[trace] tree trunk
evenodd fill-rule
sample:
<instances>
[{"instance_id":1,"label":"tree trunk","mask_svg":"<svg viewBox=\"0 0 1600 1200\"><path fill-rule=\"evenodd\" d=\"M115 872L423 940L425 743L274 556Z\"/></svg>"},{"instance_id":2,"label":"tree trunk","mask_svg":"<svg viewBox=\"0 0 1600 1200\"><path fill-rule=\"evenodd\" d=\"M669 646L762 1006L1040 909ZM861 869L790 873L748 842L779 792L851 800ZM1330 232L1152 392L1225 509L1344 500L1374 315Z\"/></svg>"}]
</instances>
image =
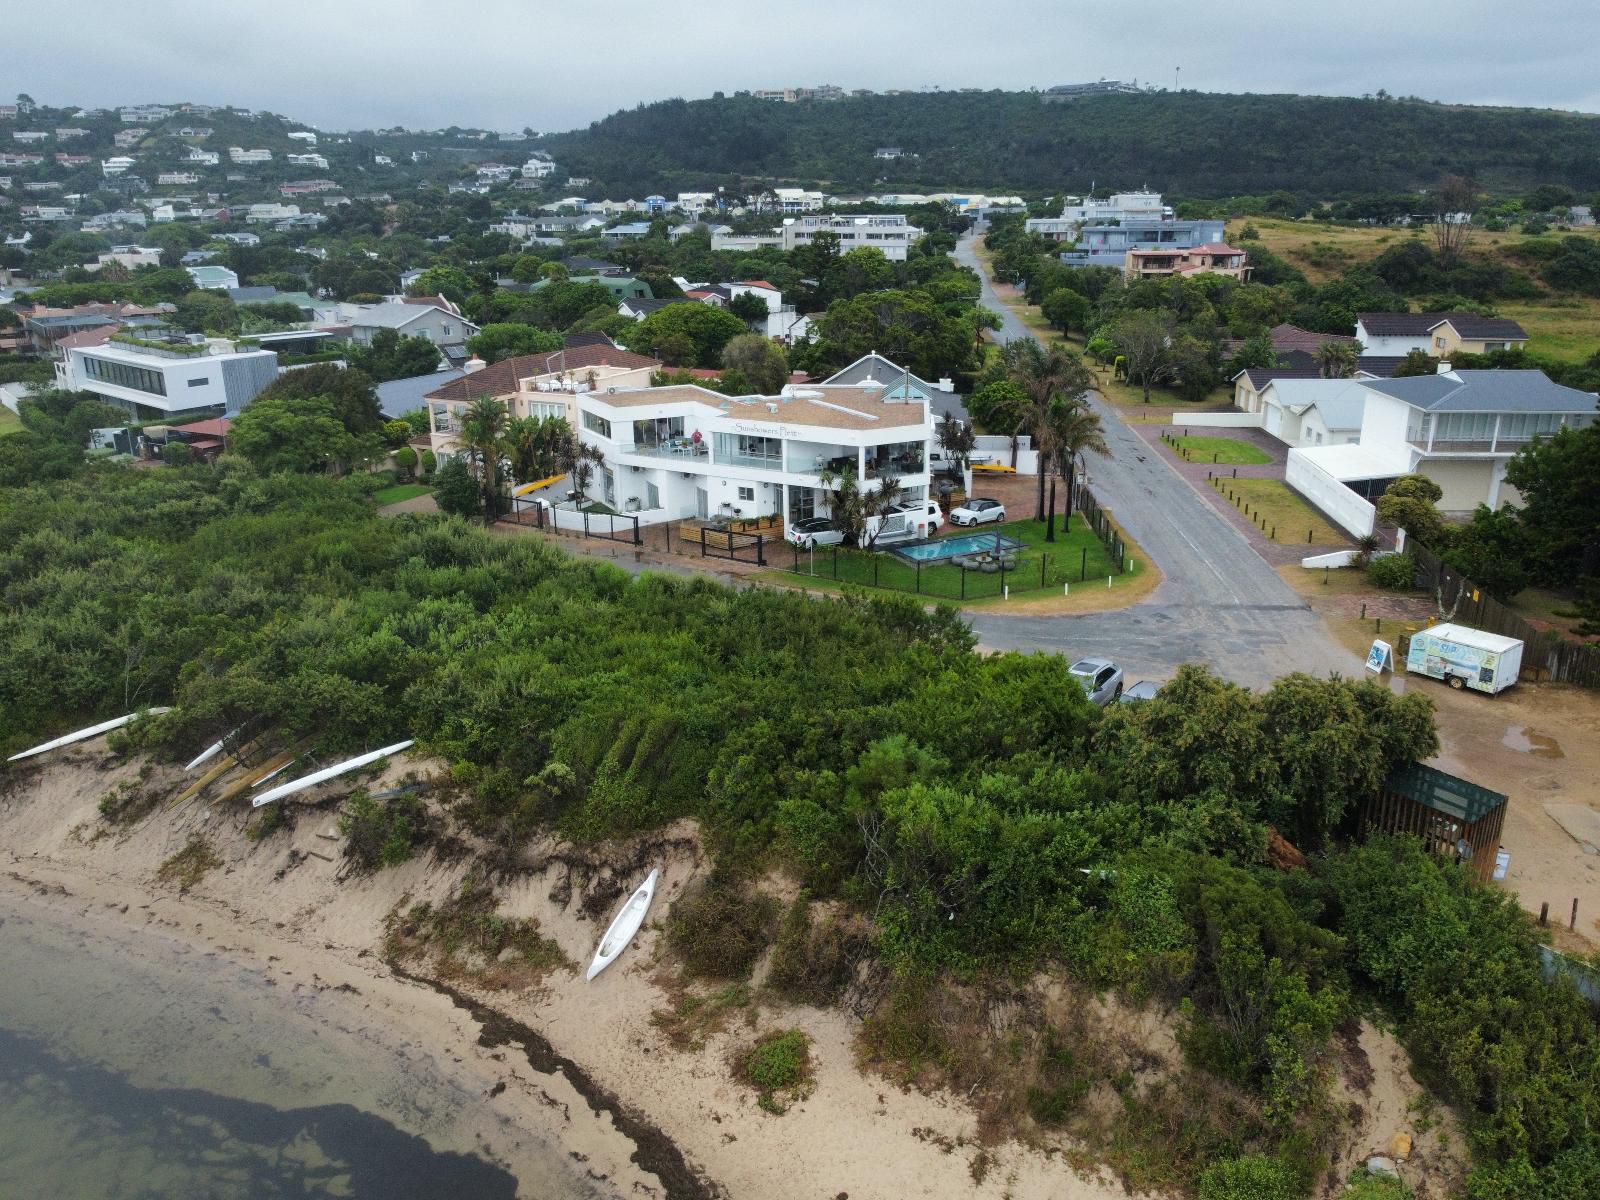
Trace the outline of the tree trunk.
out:
<instances>
[{"instance_id":1,"label":"tree trunk","mask_svg":"<svg viewBox=\"0 0 1600 1200\"><path fill-rule=\"evenodd\" d=\"M1046 542L1055 542L1056 475L1052 473L1050 480L1049 508L1047 517Z\"/></svg>"},{"instance_id":2,"label":"tree trunk","mask_svg":"<svg viewBox=\"0 0 1600 1200\"><path fill-rule=\"evenodd\" d=\"M1068 454L1065 458L1065 474L1067 482L1065 512L1070 525L1070 515L1073 510L1073 498L1075 486L1075 478L1076 456Z\"/></svg>"},{"instance_id":3,"label":"tree trunk","mask_svg":"<svg viewBox=\"0 0 1600 1200\"><path fill-rule=\"evenodd\" d=\"M1011 466L1013 470L1017 467L1019 448L1019 440L1018 435L1014 434L1011 437Z\"/></svg>"},{"instance_id":4,"label":"tree trunk","mask_svg":"<svg viewBox=\"0 0 1600 1200\"><path fill-rule=\"evenodd\" d=\"M1048 469L1048 463L1045 455L1038 452L1036 447L1037 465L1037 483L1036 520L1043 522L1045 518L1045 479Z\"/></svg>"}]
</instances>

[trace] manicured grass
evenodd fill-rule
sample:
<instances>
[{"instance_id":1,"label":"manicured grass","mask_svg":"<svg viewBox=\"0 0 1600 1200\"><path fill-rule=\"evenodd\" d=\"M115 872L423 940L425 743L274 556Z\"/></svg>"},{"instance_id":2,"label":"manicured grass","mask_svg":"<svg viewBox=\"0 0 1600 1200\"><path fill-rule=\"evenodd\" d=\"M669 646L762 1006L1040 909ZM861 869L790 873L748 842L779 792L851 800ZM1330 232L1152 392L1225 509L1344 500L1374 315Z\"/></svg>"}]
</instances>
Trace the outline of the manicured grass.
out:
<instances>
[{"instance_id":1,"label":"manicured grass","mask_svg":"<svg viewBox=\"0 0 1600 1200\"><path fill-rule=\"evenodd\" d=\"M18 431L23 428L19 417L8 408L0 404L0 435L7 434Z\"/></svg>"},{"instance_id":2,"label":"manicured grass","mask_svg":"<svg viewBox=\"0 0 1600 1200\"><path fill-rule=\"evenodd\" d=\"M769 564L805 578L873 586L959 602L1001 595L1002 575L971 571L964 572L950 563L924 563L920 567L887 550L874 553L821 547L812 554L785 544L768 553ZM1024 544L1017 552L1018 569L1005 572L1004 584L1012 591L1060 591L1064 585L1112 578L1112 588L1131 583L1148 569L1136 551L1130 551L1132 571L1118 574L1102 541L1075 512L1067 529L1058 515L1055 542L1045 541L1045 524L1030 518L971 530L945 530L942 537L995 532Z\"/></svg>"},{"instance_id":3,"label":"manicured grass","mask_svg":"<svg viewBox=\"0 0 1600 1200\"><path fill-rule=\"evenodd\" d=\"M1191 462L1214 462L1220 465L1258 465L1272 462L1271 456L1252 444L1238 440L1220 437L1192 435L1175 437L1171 440L1191 453Z\"/></svg>"},{"instance_id":4,"label":"manicured grass","mask_svg":"<svg viewBox=\"0 0 1600 1200\"><path fill-rule=\"evenodd\" d=\"M1261 514L1269 534L1275 529L1277 542L1287 544L1346 547L1352 546L1352 539L1326 521L1283 482L1272 479L1223 479L1221 483L1224 496L1230 492L1240 499L1240 512L1247 506L1251 517ZM1307 541L1308 530L1312 537Z\"/></svg>"},{"instance_id":5,"label":"manicured grass","mask_svg":"<svg viewBox=\"0 0 1600 1200\"><path fill-rule=\"evenodd\" d=\"M374 503L381 507L431 493L431 487L418 483L410 484L395 484L373 493Z\"/></svg>"}]
</instances>

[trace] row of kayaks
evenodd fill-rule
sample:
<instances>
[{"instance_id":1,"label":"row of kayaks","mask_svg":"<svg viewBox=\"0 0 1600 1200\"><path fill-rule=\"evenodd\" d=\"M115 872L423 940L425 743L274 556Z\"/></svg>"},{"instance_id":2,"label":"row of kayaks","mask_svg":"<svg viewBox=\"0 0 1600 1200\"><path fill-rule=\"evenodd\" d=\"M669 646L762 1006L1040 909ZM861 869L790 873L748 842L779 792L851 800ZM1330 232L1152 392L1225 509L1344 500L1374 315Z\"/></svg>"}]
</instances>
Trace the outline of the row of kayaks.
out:
<instances>
[{"instance_id":1,"label":"row of kayaks","mask_svg":"<svg viewBox=\"0 0 1600 1200\"><path fill-rule=\"evenodd\" d=\"M641 928L651 906L659 876L659 869L652 869L647 878L629 897L605 931L586 974L586 980L591 981L621 956ZM251 799L252 807L258 808L410 748L415 739L406 739L319 770L268 790ZM155 707L96 724L59 737L11 756L7 761L20 761L122 728L144 715L156 715L170 711L169 707ZM213 759L224 750L228 738L223 738L208 747L187 764L185 769L192 771ZM253 787L260 787L294 764L292 759L254 782Z\"/></svg>"}]
</instances>

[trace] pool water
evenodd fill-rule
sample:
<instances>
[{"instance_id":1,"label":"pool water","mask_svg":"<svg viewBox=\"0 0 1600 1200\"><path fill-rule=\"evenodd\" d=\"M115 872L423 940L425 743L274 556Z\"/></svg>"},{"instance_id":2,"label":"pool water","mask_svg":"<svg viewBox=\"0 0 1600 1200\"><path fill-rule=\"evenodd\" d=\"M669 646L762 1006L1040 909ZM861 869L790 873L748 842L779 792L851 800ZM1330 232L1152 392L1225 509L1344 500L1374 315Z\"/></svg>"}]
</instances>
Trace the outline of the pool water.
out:
<instances>
[{"instance_id":1,"label":"pool water","mask_svg":"<svg viewBox=\"0 0 1600 1200\"><path fill-rule=\"evenodd\" d=\"M998 547L1001 551L1017 552L1025 548L1025 544L1013 538L992 533L975 533L955 537L923 542L896 548L894 553L910 561L927 562L938 561L959 555L992 552Z\"/></svg>"}]
</instances>

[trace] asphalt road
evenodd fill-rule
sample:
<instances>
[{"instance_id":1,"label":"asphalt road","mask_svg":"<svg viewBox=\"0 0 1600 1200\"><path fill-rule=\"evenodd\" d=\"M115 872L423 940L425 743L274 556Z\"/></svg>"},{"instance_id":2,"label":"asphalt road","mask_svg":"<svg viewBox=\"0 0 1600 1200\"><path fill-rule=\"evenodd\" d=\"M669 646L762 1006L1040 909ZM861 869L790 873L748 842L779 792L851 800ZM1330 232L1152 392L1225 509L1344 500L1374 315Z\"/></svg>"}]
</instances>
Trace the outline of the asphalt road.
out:
<instances>
[{"instance_id":1,"label":"asphalt road","mask_svg":"<svg viewBox=\"0 0 1600 1200\"><path fill-rule=\"evenodd\" d=\"M1092 489L1166 577L1148 601L1123 610L1078 616L1026 617L986 613L973 615L971 625L985 648L1047 651L1072 656L1103 654L1122 665L1130 680L1169 677L1183 661L1201 662L1228 679L1257 688L1290 671L1360 673L1361 661L1333 641L1311 609L1250 546L1246 540L1096 394L1090 400L1103 419L1110 457L1089 456L1088 477ZM971 235L960 242L954 257L983 278L983 303L1001 316L1003 339L1034 336L992 290L973 253Z\"/></svg>"}]
</instances>

